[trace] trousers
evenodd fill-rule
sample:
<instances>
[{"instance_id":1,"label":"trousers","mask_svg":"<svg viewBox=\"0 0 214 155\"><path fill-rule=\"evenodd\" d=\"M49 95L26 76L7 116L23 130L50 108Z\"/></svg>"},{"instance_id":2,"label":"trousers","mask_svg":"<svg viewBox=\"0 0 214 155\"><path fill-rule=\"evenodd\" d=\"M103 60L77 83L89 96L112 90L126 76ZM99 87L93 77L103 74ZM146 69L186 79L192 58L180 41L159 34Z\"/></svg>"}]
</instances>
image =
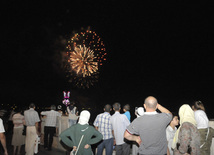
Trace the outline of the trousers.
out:
<instances>
[{"instance_id":1,"label":"trousers","mask_svg":"<svg viewBox=\"0 0 214 155\"><path fill-rule=\"evenodd\" d=\"M56 127L45 126L44 129L44 148L52 149L53 137L56 132Z\"/></svg>"},{"instance_id":2,"label":"trousers","mask_svg":"<svg viewBox=\"0 0 214 155\"><path fill-rule=\"evenodd\" d=\"M104 140L97 146L97 155L103 155L103 150L105 147L106 155L112 155L113 149L113 147L114 139L112 138Z\"/></svg>"},{"instance_id":3,"label":"trousers","mask_svg":"<svg viewBox=\"0 0 214 155\"><path fill-rule=\"evenodd\" d=\"M26 135L25 147L26 155L34 155L34 147L37 136L36 127L34 126L27 126Z\"/></svg>"},{"instance_id":4,"label":"trousers","mask_svg":"<svg viewBox=\"0 0 214 155\"><path fill-rule=\"evenodd\" d=\"M130 145L126 143L125 143L121 145L116 145L116 149L115 147L116 151L116 155L129 155L130 153Z\"/></svg>"}]
</instances>

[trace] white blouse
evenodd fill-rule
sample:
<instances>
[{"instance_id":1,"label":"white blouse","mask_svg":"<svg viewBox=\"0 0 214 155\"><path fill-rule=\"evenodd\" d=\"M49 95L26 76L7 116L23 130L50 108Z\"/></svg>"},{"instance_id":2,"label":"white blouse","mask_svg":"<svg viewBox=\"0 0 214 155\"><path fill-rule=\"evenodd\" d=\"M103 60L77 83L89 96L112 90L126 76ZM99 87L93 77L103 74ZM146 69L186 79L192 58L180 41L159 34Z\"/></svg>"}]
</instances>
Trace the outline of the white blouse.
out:
<instances>
[{"instance_id":1,"label":"white blouse","mask_svg":"<svg viewBox=\"0 0 214 155\"><path fill-rule=\"evenodd\" d=\"M193 113L195 114L195 119L197 123L197 128L200 129L208 128L209 127L208 124L209 121L207 116L205 112L202 110L197 110Z\"/></svg>"}]
</instances>

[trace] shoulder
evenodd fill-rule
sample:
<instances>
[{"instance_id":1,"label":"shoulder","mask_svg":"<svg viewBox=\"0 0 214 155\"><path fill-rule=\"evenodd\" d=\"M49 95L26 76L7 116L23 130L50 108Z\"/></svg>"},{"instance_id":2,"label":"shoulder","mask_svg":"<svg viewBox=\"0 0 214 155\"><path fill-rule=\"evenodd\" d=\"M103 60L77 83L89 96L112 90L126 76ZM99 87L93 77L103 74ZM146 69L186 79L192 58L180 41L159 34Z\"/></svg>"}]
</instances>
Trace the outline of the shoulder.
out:
<instances>
[{"instance_id":1,"label":"shoulder","mask_svg":"<svg viewBox=\"0 0 214 155\"><path fill-rule=\"evenodd\" d=\"M159 112L158 117L162 117L165 118L170 121L172 120L172 114L170 113L160 113Z\"/></svg>"},{"instance_id":2,"label":"shoulder","mask_svg":"<svg viewBox=\"0 0 214 155\"><path fill-rule=\"evenodd\" d=\"M171 128L169 124L166 129L166 131L170 131L169 132L171 131L170 127Z\"/></svg>"},{"instance_id":3,"label":"shoulder","mask_svg":"<svg viewBox=\"0 0 214 155\"><path fill-rule=\"evenodd\" d=\"M206 115L206 113L202 110L197 110L193 113L196 115Z\"/></svg>"},{"instance_id":4,"label":"shoulder","mask_svg":"<svg viewBox=\"0 0 214 155\"><path fill-rule=\"evenodd\" d=\"M192 128L196 128L192 123L188 122L184 122L181 127L181 129L187 129Z\"/></svg>"},{"instance_id":5,"label":"shoulder","mask_svg":"<svg viewBox=\"0 0 214 155\"><path fill-rule=\"evenodd\" d=\"M96 116L99 117L100 117L104 115L104 113L101 113Z\"/></svg>"}]
</instances>

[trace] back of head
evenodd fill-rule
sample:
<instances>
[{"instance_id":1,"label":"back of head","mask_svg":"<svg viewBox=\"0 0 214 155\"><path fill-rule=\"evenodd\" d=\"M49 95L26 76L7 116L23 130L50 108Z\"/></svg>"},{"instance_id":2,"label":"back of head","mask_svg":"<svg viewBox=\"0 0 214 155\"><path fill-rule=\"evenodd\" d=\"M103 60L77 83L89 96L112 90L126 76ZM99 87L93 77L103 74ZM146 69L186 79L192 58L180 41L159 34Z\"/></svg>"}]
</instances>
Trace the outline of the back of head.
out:
<instances>
[{"instance_id":1,"label":"back of head","mask_svg":"<svg viewBox=\"0 0 214 155\"><path fill-rule=\"evenodd\" d=\"M156 98L152 96L150 96L146 98L144 102L144 104L145 104L147 108L151 109L156 110L156 109L158 102Z\"/></svg>"},{"instance_id":2,"label":"back of head","mask_svg":"<svg viewBox=\"0 0 214 155\"><path fill-rule=\"evenodd\" d=\"M51 105L51 110L56 110L56 106L55 105Z\"/></svg>"},{"instance_id":3,"label":"back of head","mask_svg":"<svg viewBox=\"0 0 214 155\"><path fill-rule=\"evenodd\" d=\"M29 108L35 108L35 104L33 103L32 102L29 106Z\"/></svg>"},{"instance_id":4,"label":"back of head","mask_svg":"<svg viewBox=\"0 0 214 155\"><path fill-rule=\"evenodd\" d=\"M131 110L130 109L130 105L128 104L127 104L122 108L125 109L127 111Z\"/></svg>"},{"instance_id":5,"label":"back of head","mask_svg":"<svg viewBox=\"0 0 214 155\"><path fill-rule=\"evenodd\" d=\"M195 101L193 104L194 111L195 110L201 110L205 111L205 108L202 102L200 101Z\"/></svg>"},{"instance_id":6,"label":"back of head","mask_svg":"<svg viewBox=\"0 0 214 155\"><path fill-rule=\"evenodd\" d=\"M196 125L195 117L194 116L194 112L188 104L183 104L179 109L180 124L182 125L182 123L187 122L189 122L193 124L194 125Z\"/></svg>"},{"instance_id":7,"label":"back of head","mask_svg":"<svg viewBox=\"0 0 214 155\"><path fill-rule=\"evenodd\" d=\"M113 107L115 111L119 111L121 107L120 103L117 102L113 104Z\"/></svg>"},{"instance_id":8,"label":"back of head","mask_svg":"<svg viewBox=\"0 0 214 155\"><path fill-rule=\"evenodd\" d=\"M13 111L17 112L15 113L21 113L22 111L23 110L19 107Z\"/></svg>"},{"instance_id":9,"label":"back of head","mask_svg":"<svg viewBox=\"0 0 214 155\"><path fill-rule=\"evenodd\" d=\"M105 108L105 112L110 112L111 110L111 105L107 104L106 106L105 104L104 110Z\"/></svg>"},{"instance_id":10,"label":"back of head","mask_svg":"<svg viewBox=\"0 0 214 155\"><path fill-rule=\"evenodd\" d=\"M144 108L143 107L139 107L136 112L137 112L137 117L143 116L144 114Z\"/></svg>"},{"instance_id":11,"label":"back of head","mask_svg":"<svg viewBox=\"0 0 214 155\"><path fill-rule=\"evenodd\" d=\"M90 117L90 112L86 110L84 110L80 113L79 122L78 123L82 125L88 124Z\"/></svg>"}]
</instances>

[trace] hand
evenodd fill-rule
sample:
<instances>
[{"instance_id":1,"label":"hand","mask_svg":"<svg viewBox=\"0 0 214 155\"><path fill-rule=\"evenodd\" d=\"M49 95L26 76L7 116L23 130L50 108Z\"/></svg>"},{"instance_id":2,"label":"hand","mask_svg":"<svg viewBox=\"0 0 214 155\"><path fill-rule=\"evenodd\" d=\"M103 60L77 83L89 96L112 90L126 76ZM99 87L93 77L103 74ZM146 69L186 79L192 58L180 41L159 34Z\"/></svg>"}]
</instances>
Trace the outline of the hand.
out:
<instances>
[{"instance_id":1,"label":"hand","mask_svg":"<svg viewBox=\"0 0 214 155\"><path fill-rule=\"evenodd\" d=\"M114 138L114 142L113 145L116 145L116 140Z\"/></svg>"},{"instance_id":2,"label":"hand","mask_svg":"<svg viewBox=\"0 0 214 155\"><path fill-rule=\"evenodd\" d=\"M91 146L87 144L83 147L86 149L87 149Z\"/></svg>"},{"instance_id":3,"label":"hand","mask_svg":"<svg viewBox=\"0 0 214 155\"><path fill-rule=\"evenodd\" d=\"M6 151L5 150L4 155L8 155L8 152Z\"/></svg>"},{"instance_id":4,"label":"hand","mask_svg":"<svg viewBox=\"0 0 214 155\"><path fill-rule=\"evenodd\" d=\"M77 149L77 147L75 146L73 146L73 151L76 151Z\"/></svg>"},{"instance_id":5,"label":"hand","mask_svg":"<svg viewBox=\"0 0 214 155\"><path fill-rule=\"evenodd\" d=\"M37 135L40 136L40 132L37 131Z\"/></svg>"},{"instance_id":6,"label":"hand","mask_svg":"<svg viewBox=\"0 0 214 155\"><path fill-rule=\"evenodd\" d=\"M140 137L141 136L137 136L136 142L140 145L142 141Z\"/></svg>"}]
</instances>

